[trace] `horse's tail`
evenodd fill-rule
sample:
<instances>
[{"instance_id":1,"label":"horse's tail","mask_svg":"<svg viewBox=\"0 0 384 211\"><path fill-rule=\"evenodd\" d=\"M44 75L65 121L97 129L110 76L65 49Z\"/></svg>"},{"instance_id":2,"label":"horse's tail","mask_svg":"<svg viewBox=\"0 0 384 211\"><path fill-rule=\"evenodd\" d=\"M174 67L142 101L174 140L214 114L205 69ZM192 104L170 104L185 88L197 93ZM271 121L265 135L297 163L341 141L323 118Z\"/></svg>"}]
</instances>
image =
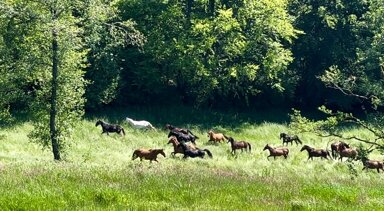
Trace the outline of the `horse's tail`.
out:
<instances>
[{"instance_id":1,"label":"horse's tail","mask_svg":"<svg viewBox=\"0 0 384 211\"><path fill-rule=\"evenodd\" d=\"M227 140L230 138L228 137L227 136L223 134L224 138Z\"/></svg>"},{"instance_id":2,"label":"horse's tail","mask_svg":"<svg viewBox=\"0 0 384 211\"><path fill-rule=\"evenodd\" d=\"M199 139L199 137L193 134L191 130L187 129L187 133L188 133L195 137L195 139Z\"/></svg>"},{"instance_id":3,"label":"horse's tail","mask_svg":"<svg viewBox=\"0 0 384 211\"><path fill-rule=\"evenodd\" d=\"M249 150L250 153L251 151L251 145L248 141L247 143Z\"/></svg>"},{"instance_id":4,"label":"horse's tail","mask_svg":"<svg viewBox=\"0 0 384 211\"><path fill-rule=\"evenodd\" d=\"M207 149L203 149L203 151L207 152L208 155L211 159L213 157L212 153Z\"/></svg>"},{"instance_id":5,"label":"horse's tail","mask_svg":"<svg viewBox=\"0 0 384 211\"><path fill-rule=\"evenodd\" d=\"M125 133L124 128L121 128L121 131L125 137Z\"/></svg>"},{"instance_id":6,"label":"horse's tail","mask_svg":"<svg viewBox=\"0 0 384 211\"><path fill-rule=\"evenodd\" d=\"M332 145L331 148L331 155L333 156L329 156L333 159L336 159L336 154L332 148ZM334 140L330 140L327 142L327 146L326 149L328 153L329 149L328 151L329 148L328 147L330 142Z\"/></svg>"},{"instance_id":7,"label":"horse's tail","mask_svg":"<svg viewBox=\"0 0 384 211\"><path fill-rule=\"evenodd\" d=\"M331 155L330 154L329 150L326 149L327 156L331 158L332 159Z\"/></svg>"},{"instance_id":8,"label":"horse's tail","mask_svg":"<svg viewBox=\"0 0 384 211\"><path fill-rule=\"evenodd\" d=\"M302 144L302 141L298 138L300 137L296 136L297 138L298 143L301 144Z\"/></svg>"}]
</instances>

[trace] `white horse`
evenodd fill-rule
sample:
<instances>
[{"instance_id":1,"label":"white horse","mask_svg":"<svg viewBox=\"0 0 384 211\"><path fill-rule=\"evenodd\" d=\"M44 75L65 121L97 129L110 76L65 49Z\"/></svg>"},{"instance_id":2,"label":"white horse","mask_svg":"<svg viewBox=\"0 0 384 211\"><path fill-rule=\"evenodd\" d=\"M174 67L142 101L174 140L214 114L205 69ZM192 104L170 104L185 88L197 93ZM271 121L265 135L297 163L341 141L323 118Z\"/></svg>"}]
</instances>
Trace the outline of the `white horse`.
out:
<instances>
[{"instance_id":1,"label":"white horse","mask_svg":"<svg viewBox=\"0 0 384 211\"><path fill-rule=\"evenodd\" d=\"M138 121L132 119L127 117L126 119L131 126L137 129L144 129L142 128L148 129L152 129L156 130L155 127L153 127L151 123L147 121L144 120Z\"/></svg>"}]
</instances>

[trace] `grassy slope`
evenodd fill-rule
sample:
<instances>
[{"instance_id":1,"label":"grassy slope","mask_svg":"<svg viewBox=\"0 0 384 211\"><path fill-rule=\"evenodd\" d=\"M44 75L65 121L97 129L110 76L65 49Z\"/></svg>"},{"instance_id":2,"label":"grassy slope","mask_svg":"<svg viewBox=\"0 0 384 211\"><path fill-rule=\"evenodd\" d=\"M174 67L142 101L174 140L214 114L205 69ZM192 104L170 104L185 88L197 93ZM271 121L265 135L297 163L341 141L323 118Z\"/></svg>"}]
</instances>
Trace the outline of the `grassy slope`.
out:
<instances>
[{"instance_id":1,"label":"grassy slope","mask_svg":"<svg viewBox=\"0 0 384 211\"><path fill-rule=\"evenodd\" d=\"M356 161L358 177L354 177L348 168L347 162L325 161L318 159L306 162L307 152L300 152L300 147L290 146L290 155L288 159L266 160L268 153L261 150L267 142L275 146L282 145L277 135L282 131L287 131L284 111L249 113L195 111L187 108L131 108L118 111L107 111L108 115L92 115L78 123L73 140L66 156L66 161L57 163L52 161L52 155L48 150L42 151L39 145L28 142L27 134L32 128L29 122L16 127L0 130L0 204L2 209L132 209L154 210L165 209L211 209L223 210L244 209L248 210L271 209L375 209L384 208L384 175L373 172L361 172L362 165ZM157 127L170 123L191 128L200 138L198 142L199 147L211 149L214 159L187 159L161 157L158 163L131 161L132 151L137 148L165 148L167 156L173 151L171 146L167 144L167 132L163 130L145 132L132 129L122 121L125 116L153 121ZM229 155L229 144L212 145L207 143L206 131L212 128L239 139L249 140L252 144L252 153L239 153L236 157ZM99 118L122 124L126 129L126 137L100 135L101 128L95 128L94 123ZM330 139L322 139L310 134L300 134L304 142L312 146L326 148ZM358 129L349 129L347 133L368 133ZM381 158L376 154L373 158Z\"/></svg>"}]
</instances>

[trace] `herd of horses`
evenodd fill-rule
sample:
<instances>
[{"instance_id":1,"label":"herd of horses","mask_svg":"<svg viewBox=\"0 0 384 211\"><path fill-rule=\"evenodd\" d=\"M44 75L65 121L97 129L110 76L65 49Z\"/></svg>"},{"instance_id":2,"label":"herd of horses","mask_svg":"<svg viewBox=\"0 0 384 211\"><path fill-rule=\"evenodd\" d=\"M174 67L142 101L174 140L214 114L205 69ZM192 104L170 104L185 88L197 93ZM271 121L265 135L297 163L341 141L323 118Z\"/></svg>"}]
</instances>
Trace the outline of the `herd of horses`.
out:
<instances>
[{"instance_id":1,"label":"herd of horses","mask_svg":"<svg viewBox=\"0 0 384 211\"><path fill-rule=\"evenodd\" d=\"M198 148L196 145L196 140L200 138L193 134L190 129L176 127L166 123L165 129L169 130L168 137L168 144L172 144L173 148L171 156L175 156L177 153L182 154L184 159L189 157L194 158L198 157L203 158L207 155L212 159L213 156L210 150ZM354 148L350 147L350 145L342 141L337 141L331 144L331 153L326 149L318 149L305 145L301 148L300 152L307 151L309 159L313 160L314 157L319 157L322 159L339 159L341 162L343 158L358 159L358 150ZM273 157L276 159L276 157L283 156L286 160L289 154L288 144L295 142L296 146L304 144L297 135L290 135L286 133L280 133L280 138L286 147L273 147L267 143L262 151L268 150L270 155L266 158ZM226 136L222 133L216 133L211 130L206 134L209 138L209 142L216 143L226 142L231 144L231 154L235 155L237 150L246 151L251 152L251 144L246 141L235 141L233 137ZM148 160L151 162L154 161L158 162L157 157L160 154L166 157L163 149L136 149L132 156L132 160L138 158ZM121 135L125 135L124 129L119 125L111 124L98 120L95 126L102 126L102 134L117 133ZM363 170L373 169L377 169L377 172L384 171L384 161L374 160L370 160L366 158L361 158L364 167ZM126 120L131 126L137 129L150 129L157 130L152 125L152 124L145 120L137 121L127 117Z\"/></svg>"}]
</instances>

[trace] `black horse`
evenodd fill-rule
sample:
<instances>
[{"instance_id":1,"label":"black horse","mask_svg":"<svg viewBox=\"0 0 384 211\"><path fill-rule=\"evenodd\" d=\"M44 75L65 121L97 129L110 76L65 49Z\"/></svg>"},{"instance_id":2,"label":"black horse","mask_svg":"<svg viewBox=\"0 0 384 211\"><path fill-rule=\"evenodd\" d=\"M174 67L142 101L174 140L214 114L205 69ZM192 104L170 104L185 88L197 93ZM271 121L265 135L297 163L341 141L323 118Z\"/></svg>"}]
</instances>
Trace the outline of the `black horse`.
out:
<instances>
[{"instance_id":1,"label":"black horse","mask_svg":"<svg viewBox=\"0 0 384 211\"><path fill-rule=\"evenodd\" d=\"M185 159L189 157L194 158L198 157L203 158L205 157L206 152L211 159L213 157L211 152L207 149L198 149L194 150L188 147L185 143L186 142L181 142L180 144L184 152L183 151L184 156L183 158Z\"/></svg>"},{"instance_id":2,"label":"black horse","mask_svg":"<svg viewBox=\"0 0 384 211\"><path fill-rule=\"evenodd\" d=\"M189 141L193 143L193 144L197 144L195 143L196 137L196 136L189 134L185 134L176 130L171 130L168 135L168 138L172 136L175 136L179 142L187 142Z\"/></svg>"},{"instance_id":3,"label":"black horse","mask_svg":"<svg viewBox=\"0 0 384 211\"><path fill-rule=\"evenodd\" d=\"M179 128L174 126L170 124L166 124L165 127L167 129L171 131L175 131L183 133L183 134L195 136L195 139L199 139L199 137L198 137L192 133L192 131L188 129L184 128Z\"/></svg>"},{"instance_id":4,"label":"black horse","mask_svg":"<svg viewBox=\"0 0 384 211\"><path fill-rule=\"evenodd\" d=\"M297 145L300 144L302 144L302 142L297 135L295 135L291 136L285 133L280 133L280 139L283 139L283 146L285 142L287 146L290 141L292 146L293 142L294 140Z\"/></svg>"},{"instance_id":5,"label":"black horse","mask_svg":"<svg viewBox=\"0 0 384 211\"><path fill-rule=\"evenodd\" d=\"M108 136L109 134L109 132L115 132L119 134L125 135L125 131L124 130L121 126L107 123L100 120L99 119L96 123L96 126L101 125L102 129L102 135L103 133L107 133Z\"/></svg>"}]
</instances>

